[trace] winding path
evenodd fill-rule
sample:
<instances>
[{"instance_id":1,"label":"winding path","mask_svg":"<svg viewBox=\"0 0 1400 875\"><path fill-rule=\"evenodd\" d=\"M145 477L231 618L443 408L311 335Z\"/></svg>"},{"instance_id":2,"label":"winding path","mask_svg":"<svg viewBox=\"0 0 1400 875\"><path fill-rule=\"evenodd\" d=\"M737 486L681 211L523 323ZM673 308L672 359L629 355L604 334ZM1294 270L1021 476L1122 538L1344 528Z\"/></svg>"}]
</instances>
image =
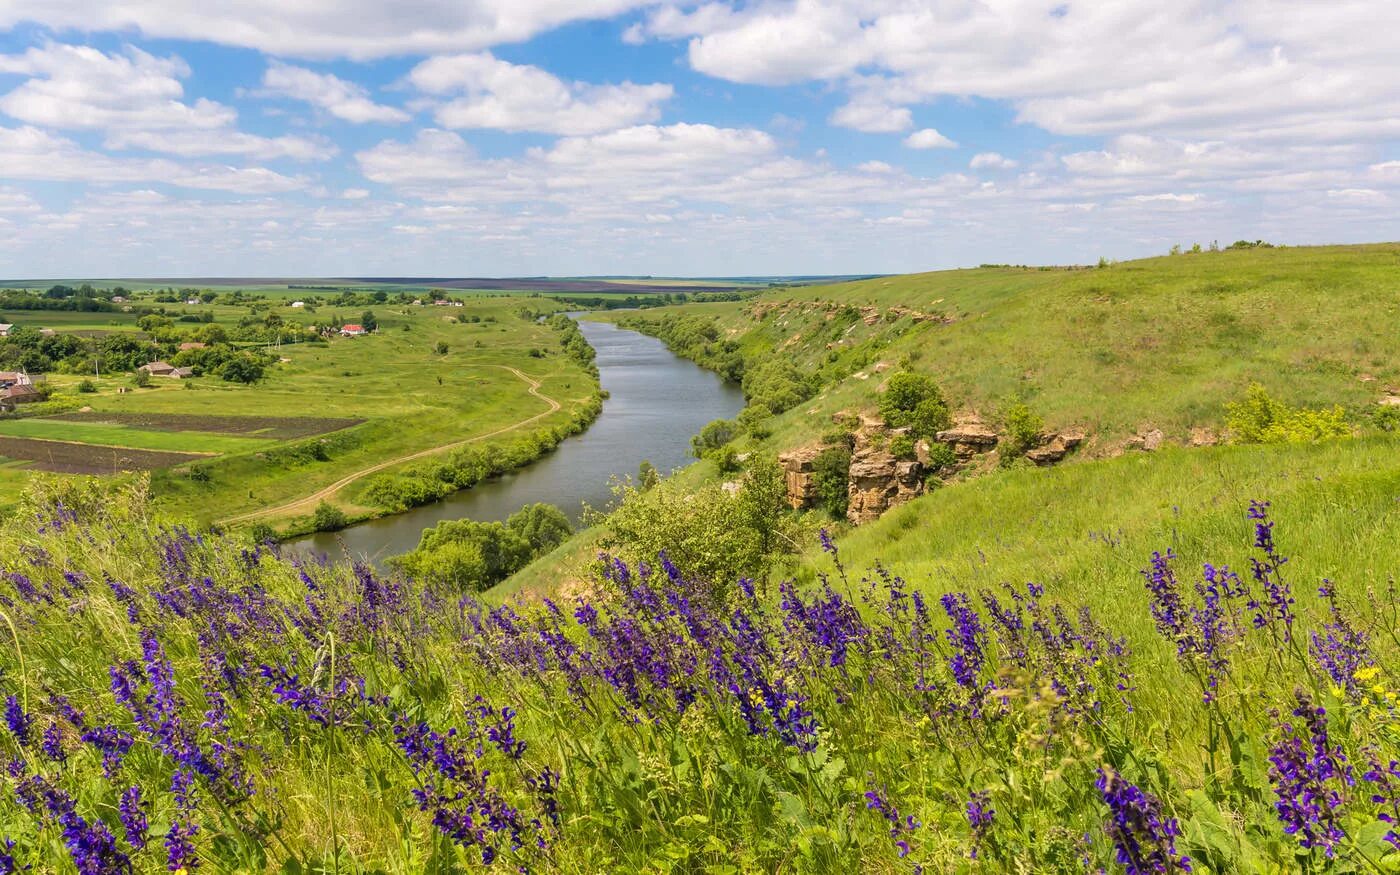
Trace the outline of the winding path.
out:
<instances>
[{"instance_id":1,"label":"winding path","mask_svg":"<svg viewBox=\"0 0 1400 875\"><path fill-rule=\"evenodd\" d=\"M311 510L322 501L326 500L353 482L390 467L502 435L533 423L561 409L561 404L554 399L540 392L541 382L530 377L514 367L503 365L489 365L507 370L529 385L528 393L546 402L549 406L548 410L494 431L387 460L359 470L344 477L308 496L274 508L265 508L220 520L221 525L237 524L262 517L293 515Z\"/></svg>"}]
</instances>

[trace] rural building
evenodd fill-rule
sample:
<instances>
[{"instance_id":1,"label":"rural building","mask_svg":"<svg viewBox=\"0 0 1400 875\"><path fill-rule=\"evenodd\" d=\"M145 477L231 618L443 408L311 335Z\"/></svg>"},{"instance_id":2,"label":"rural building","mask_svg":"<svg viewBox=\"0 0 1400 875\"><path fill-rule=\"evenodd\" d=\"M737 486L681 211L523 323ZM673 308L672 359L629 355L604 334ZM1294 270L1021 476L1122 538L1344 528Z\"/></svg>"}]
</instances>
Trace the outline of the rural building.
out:
<instances>
[{"instance_id":1,"label":"rural building","mask_svg":"<svg viewBox=\"0 0 1400 875\"><path fill-rule=\"evenodd\" d=\"M304 308L306 304L302 301L292 301L290 305L293 308Z\"/></svg>"},{"instance_id":2,"label":"rural building","mask_svg":"<svg viewBox=\"0 0 1400 875\"><path fill-rule=\"evenodd\" d=\"M111 299L113 303L126 303L127 298L123 296L117 295Z\"/></svg>"},{"instance_id":3,"label":"rural building","mask_svg":"<svg viewBox=\"0 0 1400 875\"><path fill-rule=\"evenodd\" d=\"M55 329L49 328L41 328L39 331L40 335L44 337L49 337L56 336L57 331L56 333Z\"/></svg>"},{"instance_id":4,"label":"rural building","mask_svg":"<svg viewBox=\"0 0 1400 875\"><path fill-rule=\"evenodd\" d=\"M0 389L0 409L12 409L15 405L43 400L43 394L33 386L27 383L19 383Z\"/></svg>"},{"instance_id":5,"label":"rural building","mask_svg":"<svg viewBox=\"0 0 1400 875\"><path fill-rule=\"evenodd\" d=\"M4 323L0 323L0 337L8 337L14 326L13 324Z\"/></svg>"},{"instance_id":6,"label":"rural building","mask_svg":"<svg viewBox=\"0 0 1400 875\"><path fill-rule=\"evenodd\" d=\"M198 305L202 302L197 298L190 298L185 301L185 305Z\"/></svg>"},{"instance_id":7,"label":"rural building","mask_svg":"<svg viewBox=\"0 0 1400 875\"><path fill-rule=\"evenodd\" d=\"M155 361L142 366L138 370L143 371L153 376L162 376L177 379L187 378L193 376L192 368L178 368L162 361Z\"/></svg>"},{"instance_id":8,"label":"rural building","mask_svg":"<svg viewBox=\"0 0 1400 875\"><path fill-rule=\"evenodd\" d=\"M8 388L17 385L32 385L32 379L25 371L4 371L0 373L0 389Z\"/></svg>"},{"instance_id":9,"label":"rural building","mask_svg":"<svg viewBox=\"0 0 1400 875\"><path fill-rule=\"evenodd\" d=\"M180 351L205 349L207 345L202 342L182 342L178 347Z\"/></svg>"},{"instance_id":10,"label":"rural building","mask_svg":"<svg viewBox=\"0 0 1400 875\"><path fill-rule=\"evenodd\" d=\"M359 336L368 333L361 324L346 324L341 328L340 333L343 336Z\"/></svg>"}]
</instances>

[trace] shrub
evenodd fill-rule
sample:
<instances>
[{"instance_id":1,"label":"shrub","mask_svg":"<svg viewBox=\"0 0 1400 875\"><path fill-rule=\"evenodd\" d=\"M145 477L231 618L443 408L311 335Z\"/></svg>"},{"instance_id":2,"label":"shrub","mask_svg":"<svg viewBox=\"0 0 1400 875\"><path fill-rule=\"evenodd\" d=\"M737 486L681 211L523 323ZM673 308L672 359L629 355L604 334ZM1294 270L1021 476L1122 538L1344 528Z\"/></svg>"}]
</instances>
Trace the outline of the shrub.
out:
<instances>
[{"instance_id":1,"label":"shrub","mask_svg":"<svg viewBox=\"0 0 1400 875\"><path fill-rule=\"evenodd\" d=\"M729 443L738 435L738 425L733 420L716 419L704 426L699 434L692 437L691 443L693 455L697 458L706 458L709 453Z\"/></svg>"},{"instance_id":2,"label":"shrub","mask_svg":"<svg viewBox=\"0 0 1400 875\"><path fill-rule=\"evenodd\" d=\"M1372 417L1375 426L1383 431L1390 432L1400 431L1400 405L1384 405L1378 407Z\"/></svg>"},{"instance_id":3,"label":"shrub","mask_svg":"<svg viewBox=\"0 0 1400 875\"><path fill-rule=\"evenodd\" d=\"M80 393L90 394L98 391L96 386L92 380L85 379L77 385L77 391Z\"/></svg>"},{"instance_id":4,"label":"shrub","mask_svg":"<svg viewBox=\"0 0 1400 875\"><path fill-rule=\"evenodd\" d=\"M348 522L346 515L343 511L323 500L317 506L313 514L313 525L317 531L337 531L344 528Z\"/></svg>"},{"instance_id":5,"label":"shrub","mask_svg":"<svg viewBox=\"0 0 1400 875\"><path fill-rule=\"evenodd\" d=\"M999 454L1003 464L1009 464L1029 450L1037 445L1044 427L1043 419L1022 401L1016 401L1006 408L1003 417L1006 434L999 447Z\"/></svg>"},{"instance_id":6,"label":"shrub","mask_svg":"<svg viewBox=\"0 0 1400 875\"><path fill-rule=\"evenodd\" d=\"M936 432L947 427L951 420L947 405L937 385L931 377L906 371L902 371L891 376L879 401L879 413L891 427L909 427L916 437L933 437Z\"/></svg>"},{"instance_id":7,"label":"shrub","mask_svg":"<svg viewBox=\"0 0 1400 875\"><path fill-rule=\"evenodd\" d=\"M845 518L848 507L849 473L851 450L850 445L844 442L825 448L813 461L813 480L819 506L833 517L840 519Z\"/></svg>"},{"instance_id":8,"label":"shrub","mask_svg":"<svg viewBox=\"0 0 1400 875\"><path fill-rule=\"evenodd\" d=\"M707 453L707 458L712 460L720 473L727 474L737 472L741 466L738 453L732 446L725 446Z\"/></svg>"},{"instance_id":9,"label":"shrub","mask_svg":"<svg viewBox=\"0 0 1400 875\"><path fill-rule=\"evenodd\" d=\"M774 412L764 403L754 403L745 407L737 418L738 426L758 440L764 440L771 435L771 420Z\"/></svg>"},{"instance_id":10,"label":"shrub","mask_svg":"<svg viewBox=\"0 0 1400 875\"><path fill-rule=\"evenodd\" d=\"M899 460L911 460L916 458L916 447L914 439L908 433L892 436L888 446L888 451Z\"/></svg>"},{"instance_id":11,"label":"shrub","mask_svg":"<svg viewBox=\"0 0 1400 875\"><path fill-rule=\"evenodd\" d=\"M446 355L449 351L449 345L444 341L440 341L435 345L434 350L437 355Z\"/></svg>"},{"instance_id":12,"label":"shrub","mask_svg":"<svg viewBox=\"0 0 1400 875\"><path fill-rule=\"evenodd\" d=\"M277 531L270 525L263 522L258 522L249 527L247 531L247 535L250 541L257 544L271 542L277 540Z\"/></svg>"},{"instance_id":13,"label":"shrub","mask_svg":"<svg viewBox=\"0 0 1400 875\"><path fill-rule=\"evenodd\" d=\"M926 468L931 472L939 472L953 469L958 464L958 457L952 447L943 443L936 442L931 444L928 454L929 458Z\"/></svg>"},{"instance_id":14,"label":"shrub","mask_svg":"<svg viewBox=\"0 0 1400 875\"><path fill-rule=\"evenodd\" d=\"M1244 444L1257 443L1310 443L1330 438L1350 436L1351 428L1340 405L1329 408L1291 408L1270 396L1261 384L1254 383L1249 387L1243 400L1227 405L1227 426L1231 442Z\"/></svg>"}]
</instances>

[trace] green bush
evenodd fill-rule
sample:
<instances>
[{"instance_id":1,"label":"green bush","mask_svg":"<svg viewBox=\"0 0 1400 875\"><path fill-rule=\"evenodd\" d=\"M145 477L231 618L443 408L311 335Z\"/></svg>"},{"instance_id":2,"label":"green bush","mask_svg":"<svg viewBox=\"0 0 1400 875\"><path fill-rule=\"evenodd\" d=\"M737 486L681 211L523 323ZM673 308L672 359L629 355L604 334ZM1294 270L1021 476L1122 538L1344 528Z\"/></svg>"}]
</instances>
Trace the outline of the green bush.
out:
<instances>
[{"instance_id":1,"label":"green bush","mask_svg":"<svg viewBox=\"0 0 1400 875\"><path fill-rule=\"evenodd\" d=\"M914 439L908 433L892 436L888 446L888 451L899 460L911 460L916 458L916 447Z\"/></svg>"},{"instance_id":2,"label":"green bush","mask_svg":"<svg viewBox=\"0 0 1400 875\"><path fill-rule=\"evenodd\" d=\"M879 401L879 413L892 428L909 427L915 437L933 437L937 431L947 428L951 420L947 405L936 383L931 377L910 372L899 372L891 376Z\"/></svg>"},{"instance_id":3,"label":"green bush","mask_svg":"<svg viewBox=\"0 0 1400 875\"><path fill-rule=\"evenodd\" d=\"M691 441L692 451L696 458L706 458L708 454L731 442L738 435L738 426L733 420L716 419L704 426L700 433L694 436Z\"/></svg>"},{"instance_id":4,"label":"green bush","mask_svg":"<svg viewBox=\"0 0 1400 875\"><path fill-rule=\"evenodd\" d=\"M825 449L813 461L813 481L817 496L819 506L833 517L840 519L845 518L848 507L849 470L851 455L851 446L843 441Z\"/></svg>"},{"instance_id":5,"label":"green bush","mask_svg":"<svg viewBox=\"0 0 1400 875\"><path fill-rule=\"evenodd\" d=\"M1266 443L1311 443L1330 438L1350 436L1352 432L1341 406L1314 409L1301 407L1293 409L1269 396L1262 385L1255 383L1250 385L1243 400L1227 405L1226 423L1231 443L1243 444Z\"/></svg>"},{"instance_id":6,"label":"green bush","mask_svg":"<svg viewBox=\"0 0 1400 875\"><path fill-rule=\"evenodd\" d=\"M317 506L313 514L313 525L317 531L337 531L344 528L348 522L346 515L343 511L323 500Z\"/></svg>"},{"instance_id":7,"label":"green bush","mask_svg":"<svg viewBox=\"0 0 1400 875\"><path fill-rule=\"evenodd\" d=\"M935 442L930 447L928 454L929 458L926 468L931 472L939 472L953 469L958 464L958 458L953 448L946 444Z\"/></svg>"},{"instance_id":8,"label":"green bush","mask_svg":"<svg viewBox=\"0 0 1400 875\"><path fill-rule=\"evenodd\" d=\"M1377 408L1372 418L1375 425L1378 429L1388 432L1400 431L1400 405L1384 405Z\"/></svg>"},{"instance_id":9,"label":"green bush","mask_svg":"<svg viewBox=\"0 0 1400 875\"><path fill-rule=\"evenodd\" d=\"M80 393L90 394L98 391L96 386L92 380L85 379L77 385L77 391Z\"/></svg>"},{"instance_id":10,"label":"green bush","mask_svg":"<svg viewBox=\"0 0 1400 875\"><path fill-rule=\"evenodd\" d=\"M712 482L693 492L674 480L664 480L648 491L622 482L615 486L616 505L611 514L590 513L588 522L605 528L600 546L616 555L653 564L662 550L679 567L692 569L698 578L712 584L714 597L724 599L729 584L741 577L761 578L778 556L789 551L796 540L786 529L790 518L785 512L785 484L781 468L769 458L752 461L738 491L733 493Z\"/></svg>"},{"instance_id":11,"label":"green bush","mask_svg":"<svg viewBox=\"0 0 1400 875\"><path fill-rule=\"evenodd\" d=\"M1003 415L1005 434L1000 443L999 454L1003 464L1009 464L1037 445L1044 427L1043 419L1022 401L1016 401L1006 408Z\"/></svg>"}]
</instances>

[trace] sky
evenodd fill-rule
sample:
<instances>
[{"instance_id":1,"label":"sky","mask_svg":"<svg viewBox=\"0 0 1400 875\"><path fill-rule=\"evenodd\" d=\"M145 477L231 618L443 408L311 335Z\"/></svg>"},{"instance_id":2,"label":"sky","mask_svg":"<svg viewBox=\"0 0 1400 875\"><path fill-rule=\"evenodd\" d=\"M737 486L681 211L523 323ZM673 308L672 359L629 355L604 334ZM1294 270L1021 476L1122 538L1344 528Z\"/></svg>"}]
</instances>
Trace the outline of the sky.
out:
<instances>
[{"instance_id":1,"label":"sky","mask_svg":"<svg viewBox=\"0 0 1400 875\"><path fill-rule=\"evenodd\" d=\"M996 263L1083 263L1164 253L1174 244L1251 239L1293 244L1400 240L1400 4L1387 0L1085 0L1073 3L1026 0L395 0L0 0L0 277L746 275L892 273Z\"/></svg>"}]
</instances>

